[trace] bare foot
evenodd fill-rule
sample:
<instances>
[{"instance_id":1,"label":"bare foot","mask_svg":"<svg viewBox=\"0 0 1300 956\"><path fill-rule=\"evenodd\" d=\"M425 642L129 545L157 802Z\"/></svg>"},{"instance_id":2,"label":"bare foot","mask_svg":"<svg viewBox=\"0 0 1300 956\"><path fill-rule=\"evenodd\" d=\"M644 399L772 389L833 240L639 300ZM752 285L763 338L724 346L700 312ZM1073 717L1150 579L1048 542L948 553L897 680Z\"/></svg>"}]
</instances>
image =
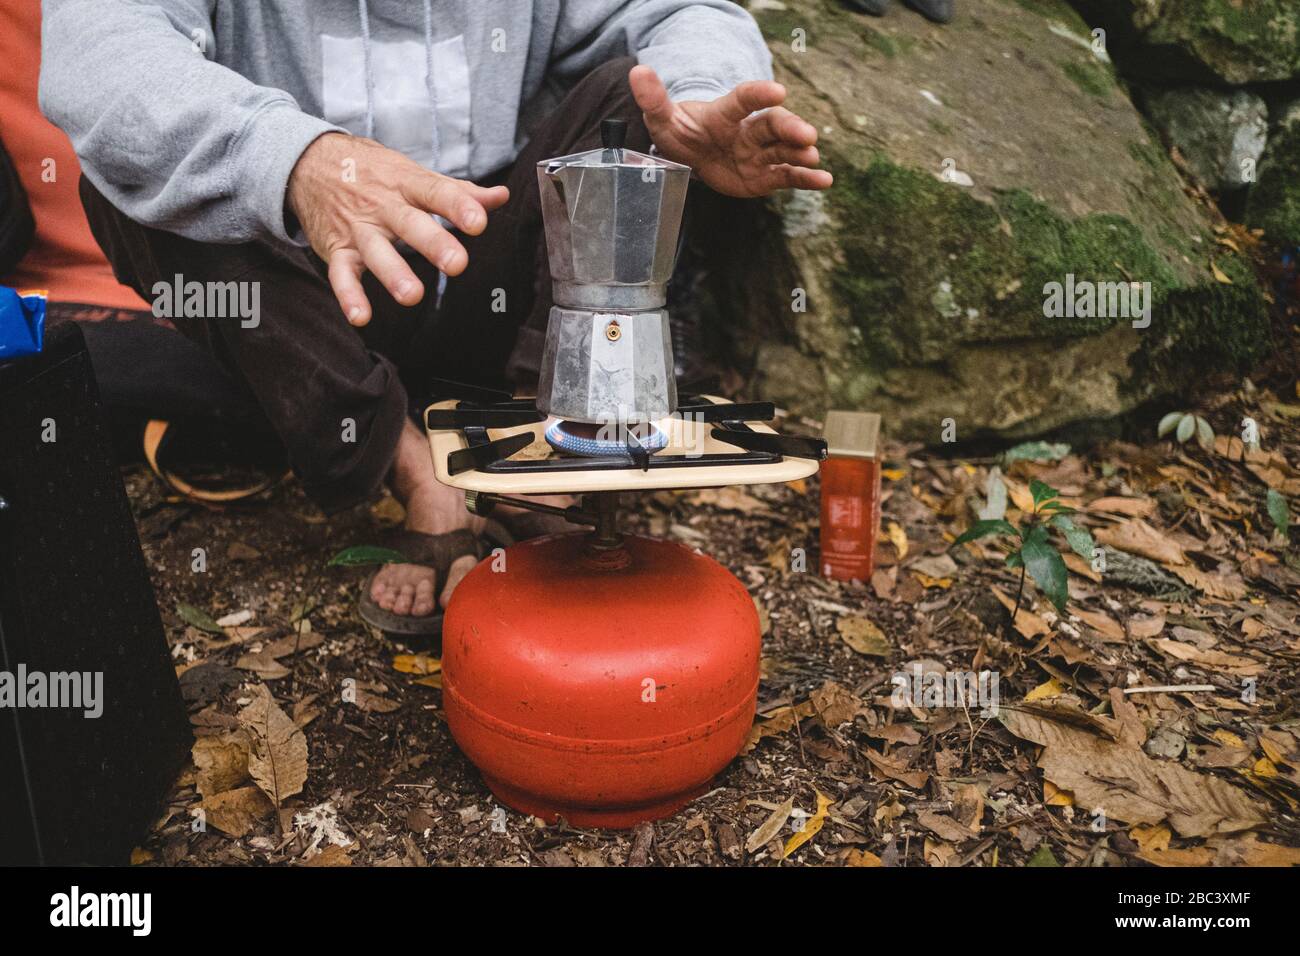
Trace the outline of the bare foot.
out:
<instances>
[{"instance_id":1,"label":"bare foot","mask_svg":"<svg viewBox=\"0 0 1300 956\"><path fill-rule=\"evenodd\" d=\"M409 420L399 441L392 482L394 495L406 506L406 529L431 534L440 534L466 528L477 535L482 533L486 521L465 511L463 492L437 482L426 436ZM430 567L412 564L390 564L381 568L372 585L371 597L381 608L400 615L427 616L435 611L436 572ZM477 557L466 555L453 562L437 600L442 607L446 606L456 585L477 563Z\"/></svg>"}]
</instances>

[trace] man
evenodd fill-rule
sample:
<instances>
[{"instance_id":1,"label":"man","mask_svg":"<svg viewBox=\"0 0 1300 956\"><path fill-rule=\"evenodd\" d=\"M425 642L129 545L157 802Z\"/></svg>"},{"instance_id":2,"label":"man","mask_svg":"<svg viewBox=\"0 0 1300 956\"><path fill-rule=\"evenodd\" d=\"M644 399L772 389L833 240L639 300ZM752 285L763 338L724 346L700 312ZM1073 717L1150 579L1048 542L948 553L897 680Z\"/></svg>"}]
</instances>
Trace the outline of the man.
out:
<instances>
[{"instance_id":1,"label":"man","mask_svg":"<svg viewBox=\"0 0 1300 956\"><path fill-rule=\"evenodd\" d=\"M443 582L423 565L389 565L376 576L368 597L388 615L429 620L473 563L482 521L465 513L460 494L437 483L425 437L410 417L405 387L433 376L489 382L535 376L550 298L534 165L538 160L597 147L600 119L617 116L630 122L627 146L689 165L703 184L729 196L756 197L784 188L827 189L812 126L781 106L786 91L772 81L767 47L748 13L724 0L161 0L45 0L41 100L45 113L68 133L85 169L82 192L90 223L119 277L148 298L159 281L257 283L261 314L256 324L227 317L172 315L175 325L203 344L250 389L285 444L308 494L327 511L365 501L385 478L406 507L409 531L444 537L426 550L448 571Z\"/></svg>"}]
</instances>

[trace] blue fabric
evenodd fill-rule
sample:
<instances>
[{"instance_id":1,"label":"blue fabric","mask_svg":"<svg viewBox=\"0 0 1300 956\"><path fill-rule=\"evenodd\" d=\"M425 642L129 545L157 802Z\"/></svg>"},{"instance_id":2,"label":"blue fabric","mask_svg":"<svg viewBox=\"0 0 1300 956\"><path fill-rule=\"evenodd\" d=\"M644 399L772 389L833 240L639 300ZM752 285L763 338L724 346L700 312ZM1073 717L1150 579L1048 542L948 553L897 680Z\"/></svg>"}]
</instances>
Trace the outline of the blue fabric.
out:
<instances>
[{"instance_id":1,"label":"blue fabric","mask_svg":"<svg viewBox=\"0 0 1300 956\"><path fill-rule=\"evenodd\" d=\"M40 293L21 296L12 288L0 286L0 361L40 352L42 348L46 305L46 297Z\"/></svg>"}]
</instances>

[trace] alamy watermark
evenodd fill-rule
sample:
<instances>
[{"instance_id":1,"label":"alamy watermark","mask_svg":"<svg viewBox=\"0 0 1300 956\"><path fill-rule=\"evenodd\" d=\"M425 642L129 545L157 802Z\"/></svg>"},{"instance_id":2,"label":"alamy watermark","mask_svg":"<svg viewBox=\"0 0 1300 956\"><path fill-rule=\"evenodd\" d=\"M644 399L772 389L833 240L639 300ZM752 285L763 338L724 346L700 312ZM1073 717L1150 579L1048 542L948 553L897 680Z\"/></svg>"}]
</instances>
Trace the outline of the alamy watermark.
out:
<instances>
[{"instance_id":1,"label":"alamy watermark","mask_svg":"<svg viewBox=\"0 0 1300 956\"><path fill-rule=\"evenodd\" d=\"M1065 282L1047 282L1043 288L1044 301L1043 315L1048 318L1122 318L1132 320L1132 328L1145 329L1151 325L1152 291L1151 282L1096 282L1089 280L1076 280L1073 272L1065 275Z\"/></svg>"},{"instance_id":2,"label":"alamy watermark","mask_svg":"<svg viewBox=\"0 0 1300 956\"><path fill-rule=\"evenodd\" d=\"M896 709L915 707L923 709L957 708L967 710L977 706L981 717L996 717L999 712L999 673L990 671L975 672L926 670L918 663L892 675L891 680L894 689L891 695L891 705Z\"/></svg>"},{"instance_id":3,"label":"alamy watermark","mask_svg":"<svg viewBox=\"0 0 1300 956\"><path fill-rule=\"evenodd\" d=\"M0 709L37 709L41 708L82 709L84 718L97 720L103 713L103 672L54 672L30 671L21 662L13 672L0 670Z\"/></svg>"},{"instance_id":4,"label":"alamy watermark","mask_svg":"<svg viewBox=\"0 0 1300 956\"><path fill-rule=\"evenodd\" d=\"M155 283L151 290L153 296L152 313L156 318L239 318L241 329L257 328L260 323L260 281L199 282L195 280L185 281L184 275L177 273L172 282L160 281Z\"/></svg>"}]
</instances>

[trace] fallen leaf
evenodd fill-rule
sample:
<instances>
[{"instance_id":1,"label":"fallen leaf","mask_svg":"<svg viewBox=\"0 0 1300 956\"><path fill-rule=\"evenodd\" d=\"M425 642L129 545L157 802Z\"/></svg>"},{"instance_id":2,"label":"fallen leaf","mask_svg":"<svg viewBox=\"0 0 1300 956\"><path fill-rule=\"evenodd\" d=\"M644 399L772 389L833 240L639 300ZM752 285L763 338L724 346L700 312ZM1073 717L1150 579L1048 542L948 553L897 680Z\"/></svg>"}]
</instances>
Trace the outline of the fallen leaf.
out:
<instances>
[{"instance_id":1,"label":"fallen leaf","mask_svg":"<svg viewBox=\"0 0 1300 956\"><path fill-rule=\"evenodd\" d=\"M1026 639L1030 639L1052 633L1051 629L1044 619L1030 611L1022 605L1015 616L1014 628ZM990 588L994 595L1010 614L1016 605L1014 599L1006 594L1000 589L994 586Z\"/></svg>"},{"instance_id":2,"label":"fallen leaf","mask_svg":"<svg viewBox=\"0 0 1300 956\"><path fill-rule=\"evenodd\" d=\"M816 835L823 826L828 815L829 808L833 806L833 802L819 791L816 791L817 807L813 816L805 822L803 829L793 835L787 842L781 859L787 858Z\"/></svg>"},{"instance_id":3,"label":"fallen leaf","mask_svg":"<svg viewBox=\"0 0 1300 956\"><path fill-rule=\"evenodd\" d=\"M965 827L950 817L930 810L922 810L917 812L916 817L918 824L932 831L942 839L949 842L958 843L972 838L973 834Z\"/></svg>"},{"instance_id":4,"label":"fallen leaf","mask_svg":"<svg viewBox=\"0 0 1300 956\"><path fill-rule=\"evenodd\" d=\"M849 850L844 858L843 864L848 867L879 867L883 866L881 859L873 853L855 848Z\"/></svg>"},{"instance_id":5,"label":"fallen leaf","mask_svg":"<svg viewBox=\"0 0 1300 956\"><path fill-rule=\"evenodd\" d=\"M788 820L793 811L793 796L773 811L765 821L751 834L746 843L745 848L747 852L753 853L770 842L777 835Z\"/></svg>"},{"instance_id":6,"label":"fallen leaf","mask_svg":"<svg viewBox=\"0 0 1300 956\"><path fill-rule=\"evenodd\" d=\"M1046 780L1073 795L1077 804L1087 810L1103 810L1108 817L1125 823L1155 825L1166 821L1183 837L1198 837L1253 828L1267 821L1262 809L1245 792L1215 777L1193 772L1171 761L1153 759L1136 746L1105 739L1085 730L1022 709L1003 707L999 718L1014 735L1045 747L1038 762Z\"/></svg>"},{"instance_id":7,"label":"fallen leaf","mask_svg":"<svg viewBox=\"0 0 1300 956\"><path fill-rule=\"evenodd\" d=\"M1211 649L1203 649L1189 643L1177 641L1170 638L1160 638L1153 642L1158 649L1176 659L1197 664L1213 670L1225 670L1245 676L1257 675L1263 669L1263 664L1252 659Z\"/></svg>"},{"instance_id":8,"label":"fallen leaf","mask_svg":"<svg viewBox=\"0 0 1300 956\"><path fill-rule=\"evenodd\" d=\"M306 782L308 749L305 734L275 702L268 689L259 685L254 692L253 701L240 712L240 719L250 737L249 773L253 780L279 809L285 800L301 792Z\"/></svg>"},{"instance_id":9,"label":"fallen leaf","mask_svg":"<svg viewBox=\"0 0 1300 956\"><path fill-rule=\"evenodd\" d=\"M901 562L908 554L909 546L907 535L901 526L897 522L889 521L886 530L886 537L895 548L897 556L897 560Z\"/></svg>"},{"instance_id":10,"label":"fallen leaf","mask_svg":"<svg viewBox=\"0 0 1300 956\"><path fill-rule=\"evenodd\" d=\"M929 774L925 771L911 770L893 758L885 756L868 747L861 751L877 769L886 776L902 783L912 789L919 790L924 787L929 778Z\"/></svg>"},{"instance_id":11,"label":"fallen leaf","mask_svg":"<svg viewBox=\"0 0 1300 956\"><path fill-rule=\"evenodd\" d=\"M1102 497L1089 502L1086 507L1088 511L1093 511L1142 518L1148 517L1155 512L1156 502L1153 498Z\"/></svg>"},{"instance_id":12,"label":"fallen leaf","mask_svg":"<svg viewBox=\"0 0 1300 956\"><path fill-rule=\"evenodd\" d=\"M1140 518L1133 518L1111 527L1097 529L1094 534L1095 541L1121 551L1147 558L1166 565L1179 565L1187 562L1181 546Z\"/></svg>"},{"instance_id":13,"label":"fallen leaf","mask_svg":"<svg viewBox=\"0 0 1300 956\"><path fill-rule=\"evenodd\" d=\"M203 811L207 823L236 839L242 838L258 821L272 814L276 808L258 787L250 785L214 795L204 799L200 806Z\"/></svg>"},{"instance_id":14,"label":"fallen leaf","mask_svg":"<svg viewBox=\"0 0 1300 956\"><path fill-rule=\"evenodd\" d=\"M413 655L406 654L393 657L393 667L401 673L426 675L440 673L442 664L440 659L424 654L417 654Z\"/></svg>"},{"instance_id":15,"label":"fallen leaf","mask_svg":"<svg viewBox=\"0 0 1300 956\"><path fill-rule=\"evenodd\" d=\"M331 844L325 847L303 864L309 867L343 867L351 865L351 858L346 848Z\"/></svg>"},{"instance_id":16,"label":"fallen leaf","mask_svg":"<svg viewBox=\"0 0 1300 956\"><path fill-rule=\"evenodd\" d=\"M206 798L222 792L231 790L250 779L248 767L249 759L249 740L243 731L236 731L218 736L202 736L197 738L192 748L192 758L196 768L196 788L201 797Z\"/></svg>"},{"instance_id":17,"label":"fallen leaf","mask_svg":"<svg viewBox=\"0 0 1300 956\"><path fill-rule=\"evenodd\" d=\"M1166 569L1173 573L1190 586L1214 598L1232 601L1244 599L1248 593L1248 589L1243 578L1238 573L1210 572L1202 571L1189 563L1182 565L1167 565Z\"/></svg>"},{"instance_id":18,"label":"fallen leaf","mask_svg":"<svg viewBox=\"0 0 1300 956\"><path fill-rule=\"evenodd\" d=\"M867 656L888 657L893 653L893 647L880 629L868 618L858 615L840 617L836 623L837 630L844 641L856 652Z\"/></svg>"},{"instance_id":19,"label":"fallen leaf","mask_svg":"<svg viewBox=\"0 0 1300 956\"><path fill-rule=\"evenodd\" d=\"M1024 698L1025 702L1031 702L1061 696L1067 689L1054 677L1032 689Z\"/></svg>"}]
</instances>

